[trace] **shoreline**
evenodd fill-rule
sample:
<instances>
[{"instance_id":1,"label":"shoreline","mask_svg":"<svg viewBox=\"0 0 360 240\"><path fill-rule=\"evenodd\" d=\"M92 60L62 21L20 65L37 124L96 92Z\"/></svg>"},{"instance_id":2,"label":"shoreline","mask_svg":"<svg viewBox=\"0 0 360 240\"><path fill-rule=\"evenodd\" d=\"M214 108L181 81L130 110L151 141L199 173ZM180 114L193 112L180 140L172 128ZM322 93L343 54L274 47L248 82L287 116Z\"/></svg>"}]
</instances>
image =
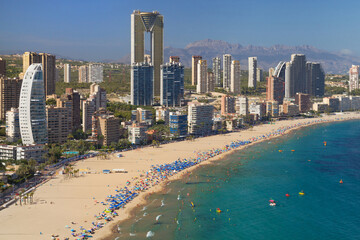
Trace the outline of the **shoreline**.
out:
<instances>
[{"instance_id":1,"label":"shoreline","mask_svg":"<svg viewBox=\"0 0 360 240\"><path fill-rule=\"evenodd\" d=\"M285 130L285 132L281 134L272 136L256 141L250 143L230 150L200 163L184 170L184 171L170 177L165 181L151 189L150 189L139 196L140 203L133 207L130 202L129 208L127 211L127 216L120 220L112 222L110 226L110 232L106 233L99 239L104 240L110 240L113 234L117 234L118 225L134 217L134 213L138 208L147 205L147 197L153 194L157 194L164 191L169 182L170 182L182 179L186 175L192 172L201 166L212 164L217 161L221 160L227 156L244 149L269 140L285 136L297 130L308 127L328 123L341 122L355 120L360 118L360 115L359 118L339 119L328 121L316 121L309 124L302 125L298 126Z\"/></svg>"},{"instance_id":2,"label":"shoreline","mask_svg":"<svg viewBox=\"0 0 360 240\"><path fill-rule=\"evenodd\" d=\"M10 239L18 239L25 236L29 239L51 239L51 234L59 234L61 240L65 237L72 237L64 226L68 225L78 230L79 225L88 227L94 219L93 215L103 210L106 206L98 203L117 189L113 184L124 186L128 180L134 181L150 169L151 165L172 163L177 158L181 159L192 158L199 153L224 146L240 139L244 140L252 139L251 143L223 152L173 175L160 183L142 192L122 209L118 210L119 215L101 229L97 230L93 236L97 239L107 239L112 235L115 227L124 220L131 218L133 210L138 206L143 205L149 195L163 190L167 183L181 178L198 167L219 160L236 151L273 138L286 135L295 130L305 127L322 123L360 119L360 114L356 113L333 115L312 119L300 119L279 121L274 124L266 124L258 125L251 129L219 135L211 136L190 141L177 142L163 145L159 148L147 148L124 152L124 157L118 158L113 153L110 160L100 160L93 158L79 161L75 164L77 168L88 168L95 173L71 179L65 179L60 174L40 188L35 193L35 204L22 207L18 206L12 206L0 212L0 223L6 231L0 232L0 238ZM112 169L115 168L124 168L130 172L127 174L98 174L103 169ZM281 134L272 135L271 132L277 131L282 128ZM54 204L47 204L47 202L54 202ZM72 226L71 222L78 223Z\"/></svg>"}]
</instances>

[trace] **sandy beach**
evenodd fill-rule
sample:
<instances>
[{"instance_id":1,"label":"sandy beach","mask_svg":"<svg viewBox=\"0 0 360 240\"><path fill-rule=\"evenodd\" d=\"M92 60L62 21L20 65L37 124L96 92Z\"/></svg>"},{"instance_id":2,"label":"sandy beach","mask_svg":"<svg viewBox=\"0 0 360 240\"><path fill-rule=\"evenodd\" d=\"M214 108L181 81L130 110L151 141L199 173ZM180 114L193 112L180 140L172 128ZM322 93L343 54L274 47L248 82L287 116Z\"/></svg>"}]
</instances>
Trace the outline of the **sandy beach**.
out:
<instances>
[{"instance_id":1,"label":"sandy beach","mask_svg":"<svg viewBox=\"0 0 360 240\"><path fill-rule=\"evenodd\" d=\"M101 159L96 157L79 161L75 164L74 169L88 169L91 173L72 178L68 178L58 173L49 181L37 189L34 195L34 203L21 206L17 204L0 211L0 239L51 239L52 234L59 235L59 239L69 238L74 239L70 232L71 228L78 230L80 226L90 228L95 220L95 216L108 207L102 204L108 195L116 194L115 190L125 186L128 181L132 181L149 170L152 165L170 163L180 159L195 157L198 152L205 152L211 149L221 148L234 141L244 141L275 132L279 129L291 128L291 130L318 123L351 119L360 119L360 113L347 113L345 114L331 115L313 119L302 119L278 121L273 124L265 124L256 126L250 129L226 134L200 138L193 141L183 141L162 145L158 148L148 147L122 153L123 157L117 157L117 154L111 154L108 159ZM141 193L123 208L116 211L119 215L94 234L92 239L101 239L110 234L115 224L129 217L132 209L143 202L145 195L162 189L162 183ZM120 173L102 174L103 169L125 169L128 173ZM195 169L196 165L169 178L168 180L177 179L187 172ZM231 150L210 159L211 161L220 159L235 150ZM279 136L280 134L262 139L257 142ZM199 164L207 164L207 160ZM239 146L236 150L243 148ZM285 132L290 133L290 129Z\"/></svg>"}]
</instances>

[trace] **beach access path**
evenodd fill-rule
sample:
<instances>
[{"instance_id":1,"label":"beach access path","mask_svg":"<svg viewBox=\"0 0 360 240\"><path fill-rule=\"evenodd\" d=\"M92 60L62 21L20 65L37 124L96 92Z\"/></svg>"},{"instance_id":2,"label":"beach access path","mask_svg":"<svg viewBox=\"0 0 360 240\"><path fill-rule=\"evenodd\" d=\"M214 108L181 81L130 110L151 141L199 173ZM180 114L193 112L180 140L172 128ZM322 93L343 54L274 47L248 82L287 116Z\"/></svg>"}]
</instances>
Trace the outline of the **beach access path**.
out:
<instances>
[{"instance_id":1,"label":"beach access path","mask_svg":"<svg viewBox=\"0 0 360 240\"><path fill-rule=\"evenodd\" d=\"M90 158L76 162L74 169L88 169L92 173L67 179L57 172L52 179L37 189L34 195L34 204L21 205L17 204L0 211L0 239L12 240L23 239L51 239L52 234L59 235L60 240L66 237L74 239L71 235L70 228L79 229L79 226L90 227L92 222L96 220L93 218L107 207L100 203L105 202L105 198L109 195L115 194L116 187L124 187L127 181L140 176L150 169L152 165L170 163L183 158L195 157L197 152L204 152L216 148L221 148L233 141L239 140L243 141L275 131L280 128L288 127L306 123L315 119L296 119L292 120L278 121L273 124L265 124L256 126L250 129L219 135L210 136L189 141L176 142L162 145L157 148L149 147L123 152L121 157L117 157L117 153L110 155L108 159L101 159L97 157ZM113 226L119 221L128 218L131 210L144 201L144 197L147 193L160 190L161 184L142 193L131 202L124 209L116 210L120 215L94 234L94 239L100 239L110 234ZM360 113L347 113L343 114L325 116L314 120L322 119L327 121L344 120L351 118L360 118ZM103 169L125 169L128 173L120 173L102 174ZM177 174L170 179L179 178L185 172ZM211 160L221 159L223 153ZM192 166L189 170L195 169Z\"/></svg>"}]
</instances>

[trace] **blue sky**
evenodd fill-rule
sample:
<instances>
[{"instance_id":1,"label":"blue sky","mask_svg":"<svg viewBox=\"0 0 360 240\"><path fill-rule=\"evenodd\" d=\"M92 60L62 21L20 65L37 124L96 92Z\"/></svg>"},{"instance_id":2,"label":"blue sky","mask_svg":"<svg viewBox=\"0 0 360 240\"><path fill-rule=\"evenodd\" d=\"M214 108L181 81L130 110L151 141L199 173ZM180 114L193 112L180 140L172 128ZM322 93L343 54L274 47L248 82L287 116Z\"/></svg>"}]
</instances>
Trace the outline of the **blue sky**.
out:
<instances>
[{"instance_id":1,"label":"blue sky","mask_svg":"<svg viewBox=\"0 0 360 240\"><path fill-rule=\"evenodd\" d=\"M254 45L269 46L277 44L292 45L311 45L324 50L349 53L360 56L360 1L338 0L247 0L182 0L178 1L164 0L67 0L58 1L48 0L0 0L0 51L19 50L46 52L57 54L67 57L96 61L107 59L119 59L130 52L130 15L135 8L144 11L158 10L164 17L164 46L184 47L191 42L208 38L246 45L250 44Z\"/></svg>"}]
</instances>

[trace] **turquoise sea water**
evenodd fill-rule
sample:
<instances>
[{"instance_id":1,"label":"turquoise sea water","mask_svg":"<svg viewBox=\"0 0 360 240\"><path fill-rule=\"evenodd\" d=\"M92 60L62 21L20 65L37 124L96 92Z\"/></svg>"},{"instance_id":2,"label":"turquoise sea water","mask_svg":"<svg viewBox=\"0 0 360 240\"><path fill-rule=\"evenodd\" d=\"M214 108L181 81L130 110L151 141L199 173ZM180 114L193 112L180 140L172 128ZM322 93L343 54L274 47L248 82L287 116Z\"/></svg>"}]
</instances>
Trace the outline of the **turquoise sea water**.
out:
<instances>
[{"instance_id":1,"label":"turquoise sea water","mask_svg":"<svg viewBox=\"0 0 360 240\"><path fill-rule=\"evenodd\" d=\"M181 180L171 182L162 193L151 195L146 204L135 210L133 218L119 224L120 233L113 236L109 239L184 239L265 239L269 240L294 239L360 239L360 120L318 125L297 130L286 136L266 141L236 152L222 160L210 165L200 167ZM269 199L274 199L278 204L274 207L269 206ZM297 194L302 190L306 193L303 197ZM222 212L216 214L216 208L220 208ZM338 182L343 179L343 185ZM328 142L325 147L323 141ZM286 197L287 192L291 197Z\"/></svg>"}]
</instances>

